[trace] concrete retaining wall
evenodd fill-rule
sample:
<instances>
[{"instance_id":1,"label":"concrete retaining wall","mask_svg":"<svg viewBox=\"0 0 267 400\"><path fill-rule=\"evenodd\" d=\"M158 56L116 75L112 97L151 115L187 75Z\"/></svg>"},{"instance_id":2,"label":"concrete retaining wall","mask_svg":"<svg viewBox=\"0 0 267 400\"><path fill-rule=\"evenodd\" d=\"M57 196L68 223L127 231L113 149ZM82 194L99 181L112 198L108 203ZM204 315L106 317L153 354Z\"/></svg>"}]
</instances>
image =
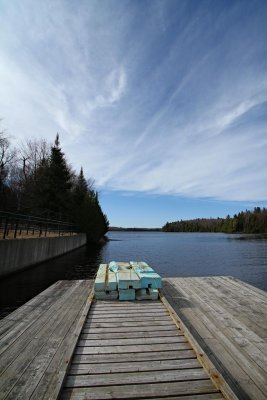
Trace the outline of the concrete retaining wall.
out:
<instances>
[{"instance_id":1,"label":"concrete retaining wall","mask_svg":"<svg viewBox=\"0 0 267 400\"><path fill-rule=\"evenodd\" d=\"M61 237L16 239L0 240L0 278L33 265L47 260L63 254L85 245L86 241L86 234L80 234L78 235Z\"/></svg>"}]
</instances>

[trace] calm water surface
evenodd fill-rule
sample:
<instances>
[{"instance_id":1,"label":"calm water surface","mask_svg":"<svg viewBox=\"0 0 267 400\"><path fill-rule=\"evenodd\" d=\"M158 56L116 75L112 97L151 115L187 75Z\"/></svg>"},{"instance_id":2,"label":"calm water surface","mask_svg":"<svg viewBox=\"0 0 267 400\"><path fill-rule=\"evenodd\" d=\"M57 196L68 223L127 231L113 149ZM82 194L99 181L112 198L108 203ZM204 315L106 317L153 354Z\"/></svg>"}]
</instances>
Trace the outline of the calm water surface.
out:
<instances>
[{"instance_id":1,"label":"calm water surface","mask_svg":"<svg viewBox=\"0 0 267 400\"><path fill-rule=\"evenodd\" d=\"M134 260L143 260L149 263L162 277L177 276L208 276L221 275L234 276L259 288L267 291L267 240L260 239L247 235L232 235L204 233L172 233L150 232L110 232L108 235L110 240L105 246L86 246L59 258L22 272L0 281L0 310L2 316L24 303L59 279L89 279L94 277L99 264L113 260L121 261Z\"/></svg>"}]
</instances>

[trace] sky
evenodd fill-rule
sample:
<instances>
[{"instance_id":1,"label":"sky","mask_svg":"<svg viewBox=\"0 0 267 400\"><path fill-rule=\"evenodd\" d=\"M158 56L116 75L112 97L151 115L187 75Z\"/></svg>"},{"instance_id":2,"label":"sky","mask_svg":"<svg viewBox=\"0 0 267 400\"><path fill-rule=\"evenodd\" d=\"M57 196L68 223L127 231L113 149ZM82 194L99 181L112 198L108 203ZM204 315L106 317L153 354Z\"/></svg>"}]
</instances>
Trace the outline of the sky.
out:
<instances>
[{"instance_id":1,"label":"sky","mask_svg":"<svg viewBox=\"0 0 267 400\"><path fill-rule=\"evenodd\" d=\"M99 193L101 205L113 226L136 227L160 227L168 221L201 217L221 217L258 206L267 206L267 2L258 0L185 0L38 0L0 0L0 108L1 128L6 129L14 145L18 146L28 138L45 138L52 143L59 132L61 147L77 173L82 165L87 178L92 178Z\"/></svg>"}]
</instances>

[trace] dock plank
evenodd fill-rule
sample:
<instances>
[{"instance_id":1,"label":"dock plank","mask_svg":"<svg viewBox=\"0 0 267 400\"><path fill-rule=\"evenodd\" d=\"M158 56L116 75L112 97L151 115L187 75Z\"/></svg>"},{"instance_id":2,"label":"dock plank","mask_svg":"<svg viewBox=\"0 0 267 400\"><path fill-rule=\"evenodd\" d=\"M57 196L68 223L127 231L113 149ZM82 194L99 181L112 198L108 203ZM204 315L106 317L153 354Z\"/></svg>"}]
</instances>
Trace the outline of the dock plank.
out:
<instances>
[{"instance_id":1,"label":"dock plank","mask_svg":"<svg viewBox=\"0 0 267 400\"><path fill-rule=\"evenodd\" d=\"M184 381L189 380L191 381L209 379L207 373L199 365L199 368L189 369L161 370L159 374L154 371L123 372L108 374L99 374L69 375L65 383L65 388L74 387L84 387L105 386L109 386L119 384L127 385L130 384L155 383L160 382Z\"/></svg>"},{"instance_id":2,"label":"dock plank","mask_svg":"<svg viewBox=\"0 0 267 400\"><path fill-rule=\"evenodd\" d=\"M90 363L95 364L112 363L116 362L120 363L133 361L133 354L129 353L112 354L74 354L71 364L75 364ZM190 350L183 350L161 351L153 351L144 353L134 353L134 361L152 361L170 360L189 359L197 357L191 348Z\"/></svg>"},{"instance_id":3,"label":"dock plank","mask_svg":"<svg viewBox=\"0 0 267 400\"><path fill-rule=\"evenodd\" d=\"M200 344L204 351L209 356L235 392L243 398L260 399L267 398L267 345L266 341L267 335L267 293L235 279L230 277L206 277L202 278L163 278L163 288L162 292L174 309L180 319Z\"/></svg>"},{"instance_id":4,"label":"dock plank","mask_svg":"<svg viewBox=\"0 0 267 400\"><path fill-rule=\"evenodd\" d=\"M127 314L124 316L112 317L108 318L102 316L97 318L93 318L93 316L89 316L89 318L87 318L86 323L94 322L95 324L98 323L106 323L113 322L113 320L115 320L120 323L127 322L143 322L144 320L144 316L138 315L140 316L132 316L128 314L127 316ZM166 314L162 316L163 315L159 315L155 314L153 316L151 315L147 315L145 316L145 320L146 322L153 321L159 321L164 322L164 321L168 322L170 317Z\"/></svg>"},{"instance_id":5,"label":"dock plank","mask_svg":"<svg viewBox=\"0 0 267 400\"><path fill-rule=\"evenodd\" d=\"M49 299L45 296L39 295L40 299L34 303L30 301L21 307L10 314L1 321L0 326L0 331L1 333L0 338L2 345L0 351L0 353L4 351L6 345L11 344L19 336L33 324L35 324L37 317L41 314L48 313L52 307L58 307L57 301L55 303L55 298L51 296ZM55 290L61 290L62 295L57 297L63 300L64 298L64 294L67 299L66 290L62 292L62 288L59 288L58 285L53 285ZM9 327L8 331L2 332L2 328L8 321ZM70 291L74 290L75 288L67 283L66 287L68 286ZM13 326L13 329L10 328Z\"/></svg>"},{"instance_id":6,"label":"dock plank","mask_svg":"<svg viewBox=\"0 0 267 400\"><path fill-rule=\"evenodd\" d=\"M136 330L132 330L127 328L109 328L111 329L107 334L106 330L100 329L102 328L96 329L89 329L87 328L83 329L83 332L80 337L82 339L109 339L110 337L115 338L125 338L130 334L131 338L136 338L140 337L146 338L159 337L163 337L176 335L181 336L183 333L175 328L163 329L157 329L157 331L151 331L151 327L136 327Z\"/></svg>"},{"instance_id":7,"label":"dock plank","mask_svg":"<svg viewBox=\"0 0 267 400\"><path fill-rule=\"evenodd\" d=\"M235 279L224 277L208 277L204 278L165 278L162 292L168 300L143 302L92 301L92 281L60 281L5 318L0 323L0 400L81 399L146 399L155 400L164 399L195 400L214 399L253 399L262 400L266 398L267 379L266 316L267 298L265 293Z\"/></svg>"},{"instance_id":8,"label":"dock plank","mask_svg":"<svg viewBox=\"0 0 267 400\"><path fill-rule=\"evenodd\" d=\"M210 380L201 380L199 381L168 382L148 384L118 385L94 387L86 388L77 388L65 389L62 394L61 400L80 400L85 399L89 400L112 399L141 399L163 396L176 396L179 392L179 396L191 394L192 398L196 398L192 395L218 393L218 391Z\"/></svg>"},{"instance_id":9,"label":"dock plank","mask_svg":"<svg viewBox=\"0 0 267 400\"><path fill-rule=\"evenodd\" d=\"M22 310L18 309L8 316L8 321L17 322L1 337L0 374L0 399L33 399L39 388L51 398L57 398L59 392L66 373L67 366L66 359L71 357L91 302L89 295L93 285L93 281L60 281L23 306ZM0 326L5 323L5 319L0 322ZM56 383L52 380L57 376ZM50 296L49 302L47 296Z\"/></svg>"},{"instance_id":10,"label":"dock plank","mask_svg":"<svg viewBox=\"0 0 267 400\"><path fill-rule=\"evenodd\" d=\"M123 372L155 371L170 370L178 369L199 368L199 363L195 356L195 358L183 359L165 360L167 359L159 360L154 360L152 363L151 360L143 361L137 361L133 360L126 362L102 363L100 365L92 364L75 364L74 362L69 370L69 375L97 374L105 374Z\"/></svg>"},{"instance_id":11,"label":"dock plank","mask_svg":"<svg viewBox=\"0 0 267 400\"><path fill-rule=\"evenodd\" d=\"M127 337L116 339L113 338L109 339L92 339L88 338L84 339L83 338L78 341L77 346L93 347L104 346L120 346L122 347L128 345L132 345L136 346L150 344L148 345L159 344L181 343L185 343L187 342L186 338L182 335L174 335L176 336L158 337L148 337L150 338L138 337L133 338L131 337Z\"/></svg>"},{"instance_id":12,"label":"dock plank","mask_svg":"<svg viewBox=\"0 0 267 400\"><path fill-rule=\"evenodd\" d=\"M34 340L31 337L25 348L24 340L20 348L21 343L18 339L16 346L12 347L11 351L4 353L4 357L1 358L1 365L6 362L7 356L10 363L6 369L2 371L0 378L0 398L5 398L8 394L8 398L12 399L17 397L19 393L24 393L22 397L27 398L27 394L24 390L32 392L32 385L36 385L38 381L36 378L37 371L41 373L56 351L60 337L65 328L65 324L64 321L70 308L67 308L65 313L56 319L51 319L46 327L49 329L44 330L44 335ZM12 381L6 377L12 376Z\"/></svg>"},{"instance_id":13,"label":"dock plank","mask_svg":"<svg viewBox=\"0 0 267 400\"><path fill-rule=\"evenodd\" d=\"M132 353L136 353L137 351L142 353L145 352L155 351L182 350L186 350L191 349L190 345L186 343L169 343L165 344L157 344L149 345L151 344L143 345L138 345L138 348L136 345L116 346L104 346L92 347L84 346L86 347L81 346L77 346L74 354L107 354Z\"/></svg>"},{"instance_id":14,"label":"dock plank","mask_svg":"<svg viewBox=\"0 0 267 400\"><path fill-rule=\"evenodd\" d=\"M11 359L15 356L11 354L21 352L28 343L32 340L32 337L39 337L38 334L44 330L52 329L54 323L57 319L64 304L66 309L69 305L67 300L76 288L67 286L65 295L64 295L55 302L55 297L54 299L54 303L41 310L38 306L34 313L31 307L26 310L30 317L24 317L22 321L20 321L13 327L9 329L1 339L1 347L0 354L4 353L0 360L0 375L2 371L2 363L6 366L8 365L8 359ZM12 345L10 352L5 351ZM23 307L23 312L24 314L25 307ZM2 321L0 321L1 326ZM67 295L66 294L69 291Z\"/></svg>"},{"instance_id":15,"label":"dock plank","mask_svg":"<svg viewBox=\"0 0 267 400\"><path fill-rule=\"evenodd\" d=\"M160 300L153 304L153 317L146 311L140 312L140 303L133 302L128 313L128 304L116 302L104 303L105 315L97 313L98 309L102 311L103 301L93 303L78 341L67 377L64 383L61 399L102 399L109 398L120 399L129 398L138 399L182 396L186 394L188 398L197 398L201 394L205 394L206 398L213 398L208 395L215 394L215 398L223 398L217 387L212 382L207 372L202 366L197 358L192 346L172 318L169 312ZM143 303L145 308L147 303Z\"/></svg>"}]
</instances>

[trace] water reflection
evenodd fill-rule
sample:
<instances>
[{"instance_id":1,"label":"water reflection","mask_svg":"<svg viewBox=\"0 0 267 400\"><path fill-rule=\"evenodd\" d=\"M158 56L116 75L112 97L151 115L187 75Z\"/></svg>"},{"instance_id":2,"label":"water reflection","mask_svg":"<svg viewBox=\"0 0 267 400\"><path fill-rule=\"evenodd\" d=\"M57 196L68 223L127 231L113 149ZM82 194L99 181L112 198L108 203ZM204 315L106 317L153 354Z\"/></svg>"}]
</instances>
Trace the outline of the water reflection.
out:
<instances>
[{"instance_id":1,"label":"water reflection","mask_svg":"<svg viewBox=\"0 0 267 400\"><path fill-rule=\"evenodd\" d=\"M88 245L71 252L65 255L43 263L39 265L0 280L0 318L9 313L35 296L58 280L87 279L91 279L95 276L98 266L102 261L102 252L103 246L92 245Z\"/></svg>"},{"instance_id":2,"label":"water reflection","mask_svg":"<svg viewBox=\"0 0 267 400\"><path fill-rule=\"evenodd\" d=\"M64 256L45 263L0 281L0 310L4 315L27 301L58 280L67 279L90 279L94 277L99 264L109 262L113 260L123 261L138 260L144 260L148 263L163 277L209 276L220 275L233 276L264 290L267 290L267 241L255 239L254 235L241 235L179 233L141 232L109 232L110 241L103 246L85 246ZM246 238L250 240L238 240Z\"/></svg>"}]
</instances>

